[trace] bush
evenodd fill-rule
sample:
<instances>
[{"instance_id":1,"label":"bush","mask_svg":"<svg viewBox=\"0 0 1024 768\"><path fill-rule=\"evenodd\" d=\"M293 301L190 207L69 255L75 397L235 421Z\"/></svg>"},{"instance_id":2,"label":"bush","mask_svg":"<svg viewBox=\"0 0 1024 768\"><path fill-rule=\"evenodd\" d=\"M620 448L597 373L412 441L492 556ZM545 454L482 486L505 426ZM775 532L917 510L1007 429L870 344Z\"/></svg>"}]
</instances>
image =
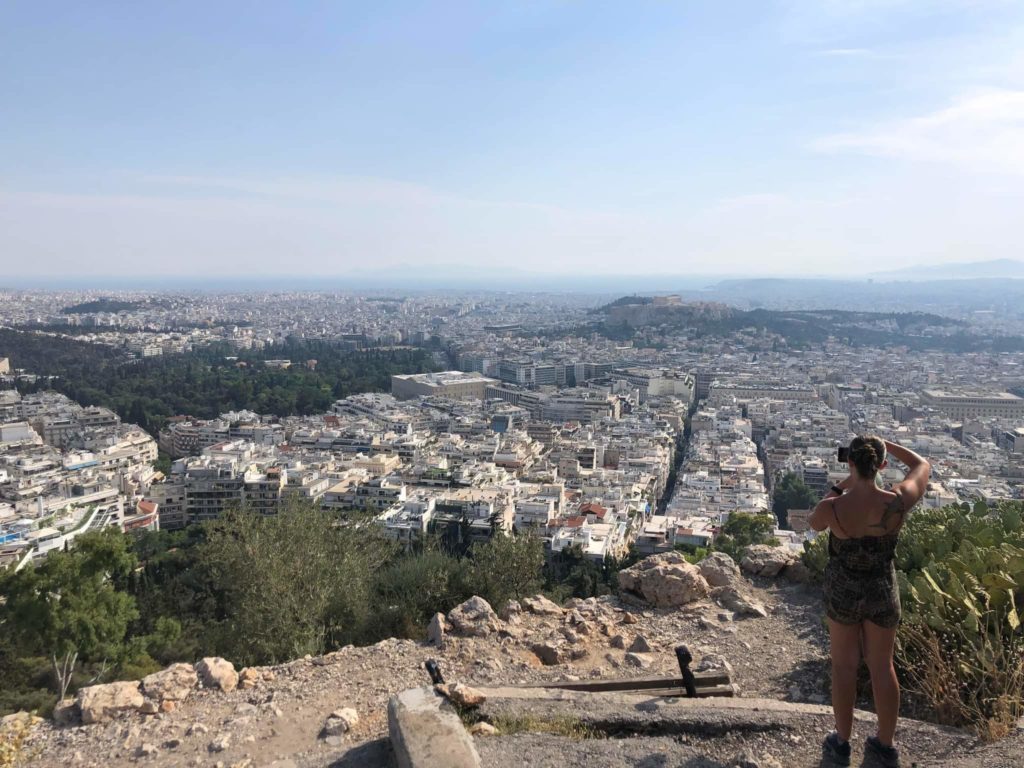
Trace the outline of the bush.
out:
<instances>
[{"instance_id":1,"label":"bush","mask_svg":"<svg viewBox=\"0 0 1024 768\"><path fill-rule=\"evenodd\" d=\"M778 545L778 541L774 536L776 521L772 514L753 514L738 512L732 512L713 542L713 550L726 553L737 563L741 561L743 551L749 546L759 544Z\"/></svg>"},{"instance_id":2,"label":"bush","mask_svg":"<svg viewBox=\"0 0 1024 768\"><path fill-rule=\"evenodd\" d=\"M897 565L905 618L898 637L898 660L912 690L925 702L942 724L974 726L983 736L997 737L1006 733L1024 713L1024 635L1019 614L1024 607L1024 531L1021 526L1021 503L1005 503L992 510L979 503L917 512L908 519L897 550Z\"/></svg>"},{"instance_id":3,"label":"bush","mask_svg":"<svg viewBox=\"0 0 1024 768\"><path fill-rule=\"evenodd\" d=\"M16 717L0 725L0 768L19 768L30 763L38 750L32 750L29 745L32 730L37 718L31 714L21 717Z\"/></svg>"}]
</instances>

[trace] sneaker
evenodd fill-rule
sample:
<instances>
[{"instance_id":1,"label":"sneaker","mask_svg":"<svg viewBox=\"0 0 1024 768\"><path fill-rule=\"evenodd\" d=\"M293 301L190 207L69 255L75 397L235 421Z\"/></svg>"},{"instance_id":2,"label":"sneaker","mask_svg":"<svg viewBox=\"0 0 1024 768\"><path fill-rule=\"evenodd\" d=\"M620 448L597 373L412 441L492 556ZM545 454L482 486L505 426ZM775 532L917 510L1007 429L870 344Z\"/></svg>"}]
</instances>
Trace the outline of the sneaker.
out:
<instances>
[{"instance_id":1,"label":"sneaker","mask_svg":"<svg viewBox=\"0 0 1024 768\"><path fill-rule=\"evenodd\" d=\"M876 763L884 768L900 768L900 760L898 750L893 746L884 746L876 736L871 736L866 739L865 746L865 758L870 758Z\"/></svg>"},{"instance_id":2,"label":"sneaker","mask_svg":"<svg viewBox=\"0 0 1024 768\"><path fill-rule=\"evenodd\" d=\"M839 737L838 733L833 731L824 740L822 749L824 757L836 765L843 766L849 766L851 761L851 747L849 741L844 741Z\"/></svg>"}]
</instances>

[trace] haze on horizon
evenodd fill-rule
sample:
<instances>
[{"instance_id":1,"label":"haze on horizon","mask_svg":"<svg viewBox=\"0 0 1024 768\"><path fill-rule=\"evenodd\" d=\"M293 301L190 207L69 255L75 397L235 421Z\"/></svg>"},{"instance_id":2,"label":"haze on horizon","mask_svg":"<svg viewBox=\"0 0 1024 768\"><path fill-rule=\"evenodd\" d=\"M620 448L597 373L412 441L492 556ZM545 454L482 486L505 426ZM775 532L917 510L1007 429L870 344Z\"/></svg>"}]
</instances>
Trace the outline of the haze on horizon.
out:
<instances>
[{"instance_id":1,"label":"haze on horizon","mask_svg":"<svg viewBox=\"0 0 1024 768\"><path fill-rule=\"evenodd\" d=\"M339 275L404 269L573 274L865 274L915 265L1017 258L1024 179L1024 5L1006 0L791 0L708 3L590 3L540 0L522 3L182 3L134 5L15 1L0 8L0 270L6 277Z\"/></svg>"}]
</instances>

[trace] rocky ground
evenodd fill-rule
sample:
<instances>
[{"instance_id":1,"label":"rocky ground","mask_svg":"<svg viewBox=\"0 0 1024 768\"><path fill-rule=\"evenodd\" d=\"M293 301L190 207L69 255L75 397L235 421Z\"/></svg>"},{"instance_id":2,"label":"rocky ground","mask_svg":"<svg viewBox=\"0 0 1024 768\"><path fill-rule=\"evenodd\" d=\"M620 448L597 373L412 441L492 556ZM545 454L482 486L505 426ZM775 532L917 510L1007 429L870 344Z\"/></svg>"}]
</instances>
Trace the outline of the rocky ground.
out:
<instances>
[{"instance_id":1,"label":"rocky ground","mask_svg":"<svg viewBox=\"0 0 1024 768\"><path fill-rule=\"evenodd\" d=\"M196 665L193 684L189 665L181 665L174 679L151 684L130 690L123 712L111 713L100 696L94 712L85 701L60 713L70 724L41 723L34 731L35 765L117 768L140 764L155 766L309 766L386 766L388 759L386 705L391 694L430 683L423 663L435 658L447 680L483 685L678 674L673 647L687 643L697 663L729 664L739 695L808 702L827 703L827 637L822 625L819 590L781 578L743 577L727 568L720 575L707 568L703 585L657 581L657 588L633 584L634 596L570 602L564 609L540 598L502 607L500 617L482 600L469 601L446 617L438 616L430 629L433 643L391 639L365 648L348 647L330 654L242 672L240 687L214 661ZM687 589L689 601L680 607L651 607L674 598L664 591ZM802 737L812 743L823 734L809 733ZM75 724L75 719L99 720L91 725Z\"/></svg>"}]
</instances>

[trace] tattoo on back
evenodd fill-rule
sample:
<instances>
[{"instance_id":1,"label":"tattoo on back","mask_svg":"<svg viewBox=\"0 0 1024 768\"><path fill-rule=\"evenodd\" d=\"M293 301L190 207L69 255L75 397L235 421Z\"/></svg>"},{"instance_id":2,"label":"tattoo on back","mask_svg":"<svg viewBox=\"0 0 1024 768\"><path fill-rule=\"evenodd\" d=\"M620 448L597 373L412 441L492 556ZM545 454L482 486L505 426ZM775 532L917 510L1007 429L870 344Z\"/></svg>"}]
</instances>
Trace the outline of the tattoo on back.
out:
<instances>
[{"instance_id":1,"label":"tattoo on back","mask_svg":"<svg viewBox=\"0 0 1024 768\"><path fill-rule=\"evenodd\" d=\"M870 528L886 531L889 529L889 520L895 516L899 517L903 515L905 511L902 496L897 492L895 497L887 503L882 516L879 522L869 525Z\"/></svg>"}]
</instances>

